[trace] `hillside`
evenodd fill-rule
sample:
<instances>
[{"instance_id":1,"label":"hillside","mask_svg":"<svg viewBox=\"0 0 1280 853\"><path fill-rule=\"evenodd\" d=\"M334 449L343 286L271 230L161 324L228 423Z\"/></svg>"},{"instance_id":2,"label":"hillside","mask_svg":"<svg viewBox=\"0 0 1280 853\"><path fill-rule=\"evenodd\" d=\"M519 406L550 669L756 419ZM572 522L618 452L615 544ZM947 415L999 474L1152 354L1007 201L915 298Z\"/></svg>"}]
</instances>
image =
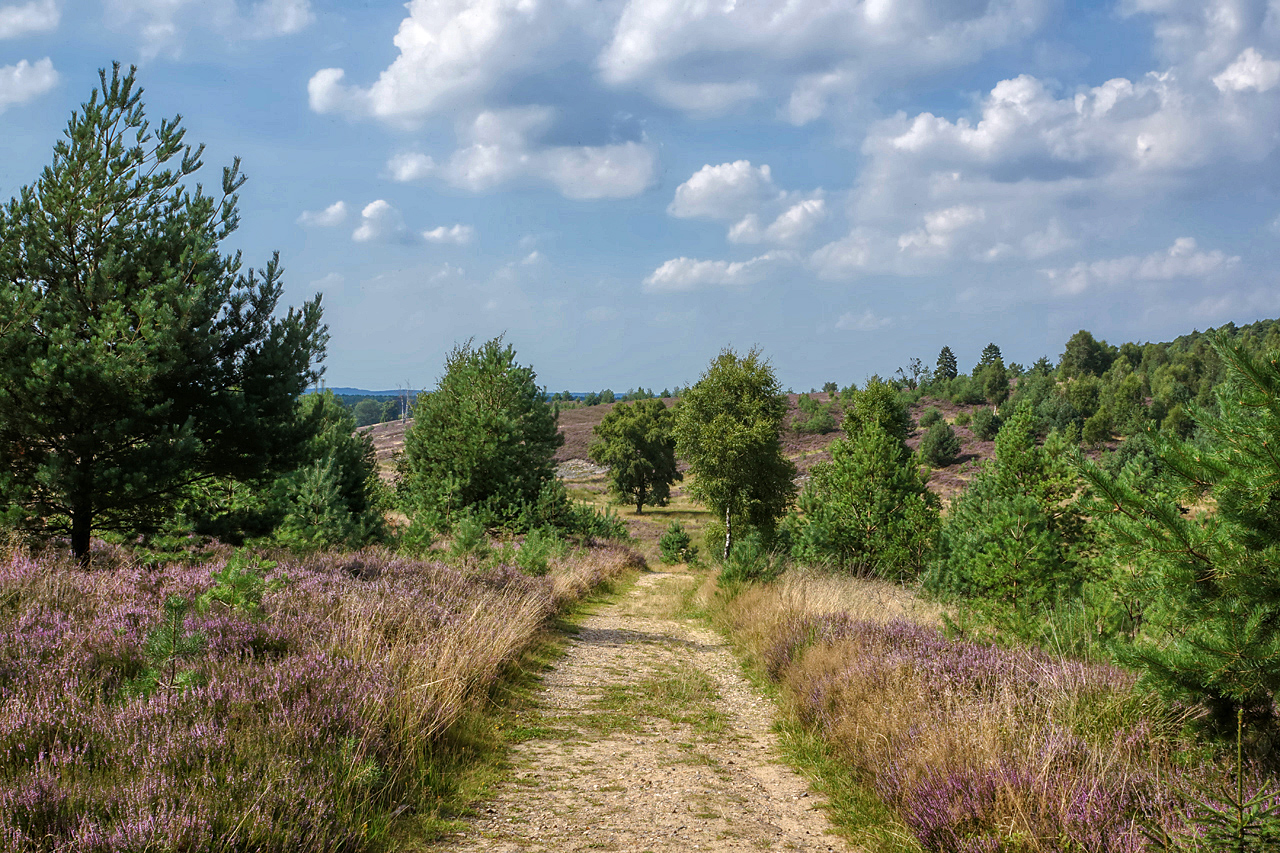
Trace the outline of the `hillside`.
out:
<instances>
[{"instance_id":1,"label":"hillside","mask_svg":"<svg viewBox=\"0 0 1280 853\"><path fill-rule=\"evenodd\" d=\"M594 429L616 404L569 408L560 413L559 426L565 442L555 455L560 475L578 497L603 504L607 498L607 484L603 471L588 461L588 451ZM958 494L984 461L994 454L994 442L978 440L967 426L954 425L955 418L963 412L973 413L981 406L957 405L950 402L926 397L910 408L914 420L929 406L937 407L953 426L962 446L961 454L953 465L930 471L928 486L946 501ZM816 464L831 460L830 445L844 434L840 429L823 435L800 433L793 426L799 414L799 394L788 394L788 413L782 438L784 454L796 464L802 481ZM382 477L387 481L394 480L394 457L403 450L405 430L414 422L409 418L375 425L362 429L373 438ZM679 483L673 489L673 506L690 505ZM907 440L912 449L918 447L923 431L917 429ZM819 392L809 395L820 403L828 403L833 395ZM659 509L645 511L657 521L668 514ZM643 539L656 538L657 532L632 530ZM663 400L669 406L677 402L672 397ZM618 508L628 518L632 510Z\"/></svg>"}]
</instances>

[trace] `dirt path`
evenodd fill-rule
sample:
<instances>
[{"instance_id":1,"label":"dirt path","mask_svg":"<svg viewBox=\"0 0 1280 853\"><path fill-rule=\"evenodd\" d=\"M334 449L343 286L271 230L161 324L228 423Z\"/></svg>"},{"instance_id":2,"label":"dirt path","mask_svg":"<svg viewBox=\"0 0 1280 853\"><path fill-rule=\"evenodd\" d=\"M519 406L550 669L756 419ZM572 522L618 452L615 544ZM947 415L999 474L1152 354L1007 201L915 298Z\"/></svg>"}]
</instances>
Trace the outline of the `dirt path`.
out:
<instances>
[{"instance_id":1,"label":"dirt path","mask_svg":"<svg viewBox=\"0 0 1280 853\"><path fill-rule=\"evenodd\" d=\"M515 747L512 776L464 833L442 845L447 851L628 851L724 851L750 849L821 851L846 849L842 841L831 835L817 795L809 796L805 782L777 759L771 727L773 705L750 688L720 637L694 621L676 617L682 593L697 581L690 574L659 572L643 575L631 591L586 620L563 660L545 677L532 737Z\"/></svg>"}]
</instances>

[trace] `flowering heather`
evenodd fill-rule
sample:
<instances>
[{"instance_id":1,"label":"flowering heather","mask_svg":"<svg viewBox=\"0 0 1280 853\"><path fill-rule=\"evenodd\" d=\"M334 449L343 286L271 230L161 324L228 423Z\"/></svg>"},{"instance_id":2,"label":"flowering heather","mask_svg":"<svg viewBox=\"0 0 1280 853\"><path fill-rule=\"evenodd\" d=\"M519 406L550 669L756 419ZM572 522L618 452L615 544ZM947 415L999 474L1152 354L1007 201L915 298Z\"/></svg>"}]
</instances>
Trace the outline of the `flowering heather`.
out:
<instances>
[{"instance_id":1,"label":"flowering heather","mask_svg":"<svg viewBox=\"0 0 1280 853\"><path fill-rule=\"evenodd\" d=\"M925 850L941 853L989 853L1019 851L1135 853L1148 848L1142 826L1184 830L1187 805L1169 782L1184 772L1171 745L1176 726L1133 691L1134 676L1117 668L1062 659L1029 649L1010 649L947 638L936 628L897 618L882 621L804 607L781 584L778 592L756 591L750 609L732 604L727 611L735 632L752 638L758 661L771 678L783 684L800 721L833 746L861 781L897 812Z\"/></svg>"},{"instance_id":2,"label":"flowering heather","mask_svg":"<svg viewBox=\"0 0 1280 853\"><path fill-rule=\"evenodd\" d=\"M17 553L0 558L0 848L9 851L365 851L385 847L391 814L428 807L434 795L431 761L465 711L483 699L504 668L521 653L558 606L635 564L627 551L607 550L561 561L547 577L531 578L506 567L468 575L443 564L405 560L377 552L315 557L266 569L261 605L244 609L202 599L226 561L194 566L139 567L116 558L114 568L85 571L68 562L37 560Z\"/></svg>"}]
</instances>

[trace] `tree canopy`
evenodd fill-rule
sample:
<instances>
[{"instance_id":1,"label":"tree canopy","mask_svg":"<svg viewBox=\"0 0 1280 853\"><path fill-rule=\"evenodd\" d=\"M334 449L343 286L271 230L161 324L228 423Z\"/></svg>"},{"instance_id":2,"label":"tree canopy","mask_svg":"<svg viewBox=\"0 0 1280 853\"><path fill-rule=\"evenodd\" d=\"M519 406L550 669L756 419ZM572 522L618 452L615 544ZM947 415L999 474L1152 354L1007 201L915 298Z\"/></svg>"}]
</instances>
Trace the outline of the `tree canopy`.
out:
<instances>
[{"instance_id":1,"label":"tree canopy","mask_svg":"<svg viewBox=\"0 0 1280 853\"><path fill-rule=\"evenodd\" d=\"M698 382L686 392L676 415L677 453L689 463L693 479L689 490L724 519L726 537L723 555L727 559L731 547L735 520L769 531L789 506L795 493L795 466L782 455L780 432L787 408L771 365L755 347L742 357L727 347L713 360Z\"/></svg>"},{"instance_id":2,"label":"tree canopy","mask_svg":"<svg viewBox=\"0 0 1280 853\"><path fill-rule=\"evenodd\" d=\"M415 409L415 421L406 434L404 454L400 462L401 487L412 509L450 523L466 512L483 515L488 523L512 525L525 507L537 502L546 485L554 482L554 454L563 441L557 427L557 417L537 384L534 369L517 363L513 347L498 337L477 346L471 341L455 347L446 358L446 369L434 390L419 397Z\"/></svg>"},{"instance_id":3,"label":"tree canopy","mask_svg":"<svg viewBox=\"0 0 1280 853\"><path fill-rule=\"evenodd\" d=\"M949 346L944 346L941 350L937 359L934 374L935 379L946 380L955 379L958 374L958 365L957 360L953 352Z\"/></svg>"},{"instance_id":4,"label":"tree canopy","mask_svg":"<svg viewBox=\"0 0 1280 853\"><path fill-rule=\"evenodd\" d=\"M683 478L676 466L673 412L659 399L647 399L632 403L616 405L595 428L595 439L589 449L589 457L599 464L609 466L613 489L621 498L635 505L637 513L641 513L645 505L662 506L668 502L671 483Z\"/></svg>"},{"instance_id":5,"label":"tree canopy","mask_svg":"<svg viewBox=\"0 0 1280 853\"><path fill-rule=\"evenodd\" d=\"M1229 374L1218 393L1218 413L1199 407L1192 409L1203 440L1195 445L1167 433L1150 434L1161 466L1186 504L1212 497L1217 511L1188 516L1172 501L1081 460L1082 471L1100 497L1097 511L1110 530L1122 556L1133 564L1140 596L1153 603L1145 618L1156 630L1137 643L1131 659L1145 667L1152 682L1174 697L1203 703L1223 725L1234 719L1234 710L1242 707L1252 719L1273 716L1280 683L1280 578L1274 569L1280 558L1280 464L1273 450L1280 440L1280 366L1272 359L1256 357L1219 334L1212 339L1213 347Z\"/></svg>"},{"instance_id":6,"label":"tree canopy","mask_svg":"<svg viewBox=\"0 0 1280 853\"><path fill-rule=\"evenodd\" d=\"M71 119L40 178L0 209L0 502L7 519L45 533L69 532L74 553L86 560L93 529L143 531L163 517L184 488L215 475L260 482L297 462L307 429L295 416L295 400L318 375L326 339L318 297L280 317L281 270L275 257L260 271L242 269L240 255L222 255L218 247L239 225L236 190L243 184L238 161L223 170L220 198L186 183L201 167L202 147L187 146L179 117L152 127L146 119L133 68L122 75L118 64Z\"/></svg>"}]
</instances>

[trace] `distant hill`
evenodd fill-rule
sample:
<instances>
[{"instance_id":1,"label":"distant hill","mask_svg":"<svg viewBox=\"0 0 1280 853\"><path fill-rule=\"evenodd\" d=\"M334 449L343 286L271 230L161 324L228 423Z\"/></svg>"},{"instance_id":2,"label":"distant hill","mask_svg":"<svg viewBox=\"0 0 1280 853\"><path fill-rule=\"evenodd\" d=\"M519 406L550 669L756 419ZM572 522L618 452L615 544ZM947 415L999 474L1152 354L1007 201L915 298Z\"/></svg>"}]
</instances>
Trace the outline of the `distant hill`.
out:
<instances>
[{"instance_id":1,"label":"distant hill","mask_svg":"<svg viewBox=\"0 0 1280 853\"><path fill-rule=\"evenodd\" d=\"M363 397L398 397L405 393L402 389L384 390L370 390L348 387L336 387L328 386L322 390L327 390L338 396ZM411 389L407 392L415 398L421 391ZM317 393L323 389L317 388L309 388L306 393Z\"/></svg>"}]
</instances>

